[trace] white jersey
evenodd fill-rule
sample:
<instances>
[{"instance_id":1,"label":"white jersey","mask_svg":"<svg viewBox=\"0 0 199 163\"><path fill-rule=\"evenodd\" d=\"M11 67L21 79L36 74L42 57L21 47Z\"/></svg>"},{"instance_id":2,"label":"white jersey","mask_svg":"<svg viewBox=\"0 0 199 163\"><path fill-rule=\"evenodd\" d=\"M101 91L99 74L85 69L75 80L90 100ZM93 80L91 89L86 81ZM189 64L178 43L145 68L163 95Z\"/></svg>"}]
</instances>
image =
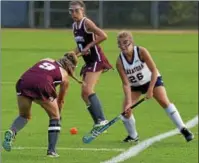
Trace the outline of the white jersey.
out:
<instances>
[{"instance_id":1,"label":"white jersey","mask_svg":"<svg viewBox=\"0 0 199 163\"><path fill-rule=\"evenodd\" d=\"M129 81L131 86L140 86L145 84L151 81L151 76L152 74L145 62L141 61L138 52L138 47L136 46L134 46L134 55L132 61L132 62L127 61L127 60L123 53L121 52L120 56L124 69ZM158 76L160 76L159 74Z\"/></svg>"}]
</instances>

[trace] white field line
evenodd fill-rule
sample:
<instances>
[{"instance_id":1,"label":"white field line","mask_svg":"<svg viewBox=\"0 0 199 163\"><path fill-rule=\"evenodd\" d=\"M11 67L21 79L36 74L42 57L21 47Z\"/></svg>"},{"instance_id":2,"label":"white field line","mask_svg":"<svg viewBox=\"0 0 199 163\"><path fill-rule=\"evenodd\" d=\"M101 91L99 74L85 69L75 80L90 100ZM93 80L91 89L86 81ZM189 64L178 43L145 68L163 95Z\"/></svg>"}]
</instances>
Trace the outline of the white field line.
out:
<instances>
[{"instance_id":1,"label":"white field line","mask_svg":"<svg viewBox=\"0 0 199 163\"><path fill-rule=\"evenodd\" d=\"M58 147L57 150L66 150L81 151L110 151L121 152L126 150L122 148L70 148L62 147ZM48 148L46 147L14 147L11 149L16 150L45 150Z\"/></svg>"},{"instance_id":2,"label":"white field line","mask_svg":"<svg viewBox=\"0 0 199 163\"><path fill-rule=\"evenodd\" d=\"M155 136L144 141L143 141L137 145L130 148L117 156L113 157L112 159L101 162L102 163L116 163L121 162L137 155L144 150L156 142L158 142L169 137L176 135L179 133L178 129L175 129L168 132ZM197 125L198 123L198 116L196 116L196 117L187 122L186 125L189 128L191 128Z\"/></svg>"},{"instance_id":3,"label":"white field line","mask_svg":"<svg viewBox=\"0 0 199 163\"><path fill-rule=\"evenodd\" d=\"M12 85L17 83L15 82L3 81L1 81L0 84L3 85Z\"/></svg>"}]
</instances>

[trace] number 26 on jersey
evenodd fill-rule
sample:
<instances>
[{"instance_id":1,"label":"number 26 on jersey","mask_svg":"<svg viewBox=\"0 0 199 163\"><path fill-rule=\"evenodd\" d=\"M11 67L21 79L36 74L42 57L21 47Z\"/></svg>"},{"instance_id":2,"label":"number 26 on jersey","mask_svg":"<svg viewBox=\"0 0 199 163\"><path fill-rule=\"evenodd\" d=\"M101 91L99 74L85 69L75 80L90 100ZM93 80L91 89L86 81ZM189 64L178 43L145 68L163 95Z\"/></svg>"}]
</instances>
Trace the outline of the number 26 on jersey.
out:
<instances>
[{"instance_id":1,"label":"number 26 on jersey","mask_svg":"<svg viewBox=\"0 0 199 163\"><path fill-rule=\"evenodd\" d=\"M134 76L131 76L127 79L129 79L129 82L134 83L135 83L143 79L143 77L144 77L142 73L139 73Z\"/></svg>"}]
</instances>

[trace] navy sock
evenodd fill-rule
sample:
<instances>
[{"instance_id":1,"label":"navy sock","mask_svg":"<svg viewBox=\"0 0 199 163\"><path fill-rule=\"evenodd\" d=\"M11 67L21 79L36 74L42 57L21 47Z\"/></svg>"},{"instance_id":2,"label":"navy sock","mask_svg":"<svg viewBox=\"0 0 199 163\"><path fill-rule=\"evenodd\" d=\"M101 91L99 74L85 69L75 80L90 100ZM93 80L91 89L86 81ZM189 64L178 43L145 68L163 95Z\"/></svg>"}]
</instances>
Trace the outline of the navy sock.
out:
<instances>
[{"instance_id":1,"label":"navy sock","mask_svg":"<svg viewBox=\"0 0 199 163\"><path fill-rule=\"evenodd\" d=\"M105 120L105 118L102 108L101 104L96 94L95 93L90 95L89 96L88 98L91 105L90 109L89 107L90 110L89 110L91 114L93 117L95 124L96 124L104 120Z\"/></svg>"},{"instance_id":2,"label":"navy sock","mask_svg":"<svg viewBox=\"0 0 199 163\"><path fill-rule=\"evenodd\" d=\"M59 133L60 133L61 128L60 121L57 119L51 119L49 123L48 134L48 151L55 152L56 152L55 149L57 142Z\"/></svg>"},{"instance_id":3,"label":"navy sock","mask_svg":"<svg viewBox=\"0 0 199 163\"><path fill-rule=\"evenodd\" d=\"M90 105L88 106L87 107L87 108L95 124L99 123L98 122L98 120L94 113L91 105Z\"/></svg>"},{"instance_id":4,"label":"navy sock","mask_svg":"<svg viewBox=\"0 0 199 163\"><path fill-rule=\"evenodd\" d=\"M16 135L18 131L19 131L23 128L24 128L28 121L27 119L21 116L18 116L13 123L10 129L13 131L15 135Z\"/></svg>"}]
</instances>

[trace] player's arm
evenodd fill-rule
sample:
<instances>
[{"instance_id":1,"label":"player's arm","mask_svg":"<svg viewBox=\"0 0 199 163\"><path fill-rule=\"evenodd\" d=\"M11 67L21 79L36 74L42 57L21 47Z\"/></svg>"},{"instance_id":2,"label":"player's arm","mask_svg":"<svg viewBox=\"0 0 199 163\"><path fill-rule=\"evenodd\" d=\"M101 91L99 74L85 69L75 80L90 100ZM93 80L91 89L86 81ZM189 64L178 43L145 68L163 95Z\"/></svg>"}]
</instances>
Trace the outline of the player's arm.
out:
<instances>
[{"instance_id":1,"label":"player's arm","mask_svg":"<svg viewBox=\"0 0 199 163\"><path fill-rule=\"evenodd\" d=\"M64 98L67 92L69 86L69 82L68 78L64 77L64 78L60 85L58 96L57 101L60 111L61 112L64 102Z\"/></svg>"},{"instance_id":2,"label":"player's arm","mask_svg":"<svg viewBox=\"0 0 199 163\"><path fill-rule=\"evenodd\" d=\"M131 96L131 88L127 77L125 72L120 58L118 57L116 64L116 67L122 81L124 94L125 94L125 105L129 105L127 104L131 105L132 101Z\"/></svg>"},{"instance_id":3,"label":"player's arm","mask_svg":"<svg viewBox=\"0 0 199 163\"><path fill-rule=\"evenodd\" d=\"M153 90L154 87L158 76L158 71L156 67L156 65L153 60L150 54L146 48L142 47L140 47L140 54L141 58L146 64L150 70L152 74L150 84L148 89L151 90Z\"/></svg>"},{"instance_id":4,"label":"player's arm","mask_svg":"<svg viewBox=\"0 0 199 163\"><path fill-rule=\"evenodd\" d=\"M107 34L105 32L95 25L95 23L93 23L90 19L86 19L85 22L85 26L87 31L90 32L94 33L97 37L96 38L94 41L87 45L88 50L89 49L97 44L99 44L103 41L107 39Z\"/></svg>"}]
</instances>

